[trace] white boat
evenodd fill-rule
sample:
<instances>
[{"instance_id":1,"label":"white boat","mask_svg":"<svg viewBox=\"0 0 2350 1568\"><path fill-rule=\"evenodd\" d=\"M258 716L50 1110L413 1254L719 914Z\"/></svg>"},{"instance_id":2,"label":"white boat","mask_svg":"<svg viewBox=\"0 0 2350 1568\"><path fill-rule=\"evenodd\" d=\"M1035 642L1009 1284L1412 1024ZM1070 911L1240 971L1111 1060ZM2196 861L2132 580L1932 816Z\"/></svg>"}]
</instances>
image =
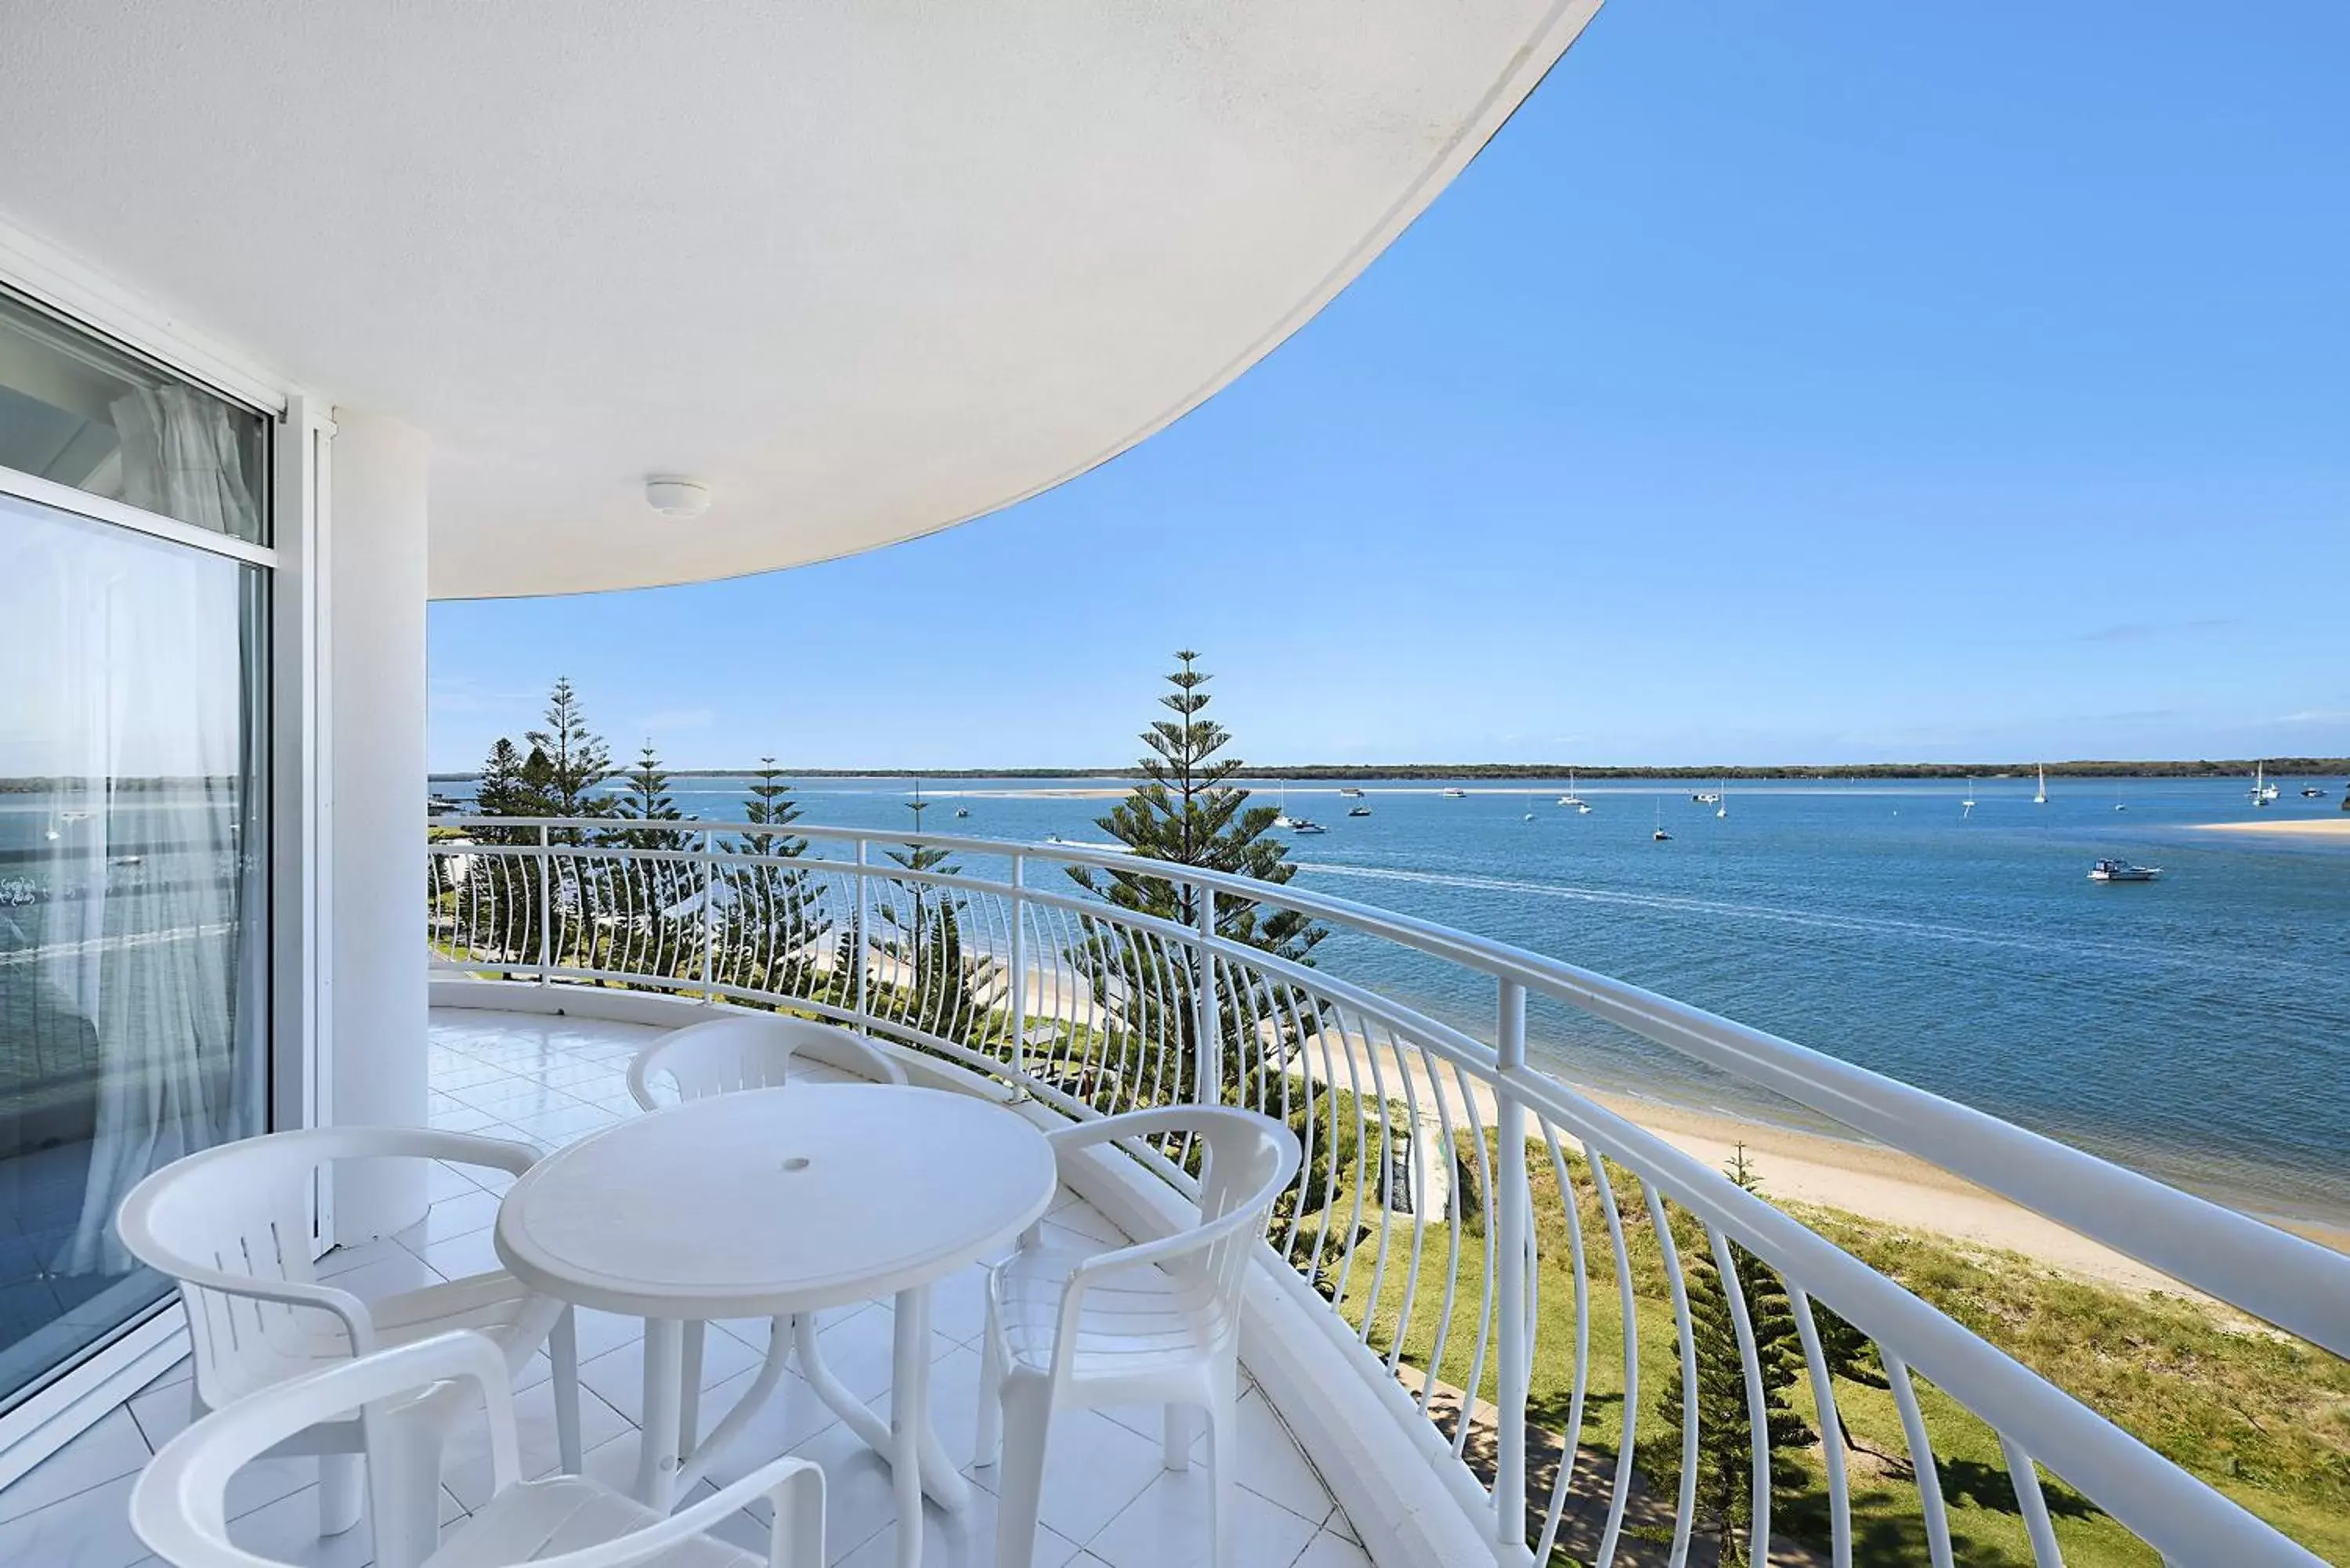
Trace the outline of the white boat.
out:
<instances>
[{"instance_id":1,"label":"white boat","mask_svg":"<svg viewBox=\"0 0 2350 1568\"><path fill-rule=\"evenodd\" d=\"M1717 796L1717 808L1714 815L1718 819L1726 819L1727 814L1726 797L1727 796L1726 781Z\"/></svg>"},{"instance_id":2,"label":"white boat","mask_svg":"<svg viewBox=\"0 0 2350 1568\"><path fill-rule=\"evenodd\" d=\"M1659 802L1657 808L1657 820L1651 839L1656 842L1666 842L1670 840L1671 836L1662 826L1661 818L1661 803Z\"/></svg>"},{"instance_id":3,"label":"white boat","mask_svg":"<svg viewBox=\"0 0 2350 1568\"><path fill-rule=\"evenodd\" d=\"M1721 799L1720 792L1700 791L1692 794L1691 799L1694 803L1701 805L1718 805Z\"/></svg>"},{"instance_id":4,"label":"white boat","mask_svg":"<svg viewBox=\"0 0 2350 1568\"><path fill-rule=\"evenodd\" d=\"M2044 763L2038 768L2038 784L2033 804L2044 805L2048 802L2045 783Z\"/></svg>"},{"instance_id":5,"label":"white boat","mask_svg":"<svg viewBox=\"0 0 2350 1568\"><path fill-rule=\"evenodd\" d=\"M1447 787L1440 792L1441 798L1450 799L1458 799L1466 798L1468 793L1463 789L1457 787Z\"/></svg>"},{"instance_id":6,"label":"white boat","mask_svg":"<svg viewBox=\"0 0 2350 1568\"><path fill-rule=\"evenodd\" d=\"M2251 792L2251 797L2255 807L2264 807L2279 798L2280 791L2278 786L2266 781L2264 774L2264 763L2257 763L2255 783Z\"/></svg>"},{"instance_id":7,"label":"white boat","mask_svg":"<svg viewBox=\"0 0 2350 1568\"><path fill-rule=\"evenodd\" d=\"M1341 797L1349 798L1362 798L1365 793L1360 787L1347 786L1340 788L1337 793Z\"/></svg>"},{"instance_id":8,"label":"white boat","mask_svg":"<svg viewBox=\"0 0 2350 1568\"><path fill-rule=\"evenodd\" d=\"M1556 803L1561 807L1570 808L1586 815L1592 808L1578 795L1574 770L1570 769L1570 788L1566 794L1559 797Z\"/></svg>"},{"instance_id":9,"label":"white boat","mask_svg":"<svg viewBox=\"0 0 2350 1568\"><path fill-rule=\"evenodd\" d=\"M1326 832L1326 828L1308 818L1299 817L1287 820L1287 827L1290 832L1302 836L1321 835Z\"/></svg>"},{"instance_id":10,"label":"white boat","mask_svg":"<svg viewBox=\"0 0 2350 1568\"><path fill-rule=\"evenodd\" d=\"M2119 858L2106 858L2095 861L2087 875L2090 880L2103 882L2152 882L2161 875L2161 867L2137 866Z\"/></svg>"},{"instance_id":11,"label":"white boat","mask_svg":"<svg viewBox=\"0 0 2350 1568\"><path fill-rule=\"evenodd\" d=\"M1348 817L1367 817L1372 815L1372 809L1367 805L1358 804L1349 809L1347 814Z\"/></svg>"},{"instance_id":12,"label":"white boat","mask_svg":"<svg viewBox=\"0 0 2350 1568\"><path fill-rule=\"evenodd\" d=\"M968 818L971 815L969 809L965 807L958 807L954 815L957 819Z\"/></svg>"},{"instance_id":13,"label":"white boat","mask_svg":"<svg viewBox=\"0 0 2350 1568\"><path fill-rule=\"evenodd\" d=\"M2299 792L2303 798L2323 798L2326 793L2324 789L2312 786L2305 786Z\"/></svg>"}]
</instances>

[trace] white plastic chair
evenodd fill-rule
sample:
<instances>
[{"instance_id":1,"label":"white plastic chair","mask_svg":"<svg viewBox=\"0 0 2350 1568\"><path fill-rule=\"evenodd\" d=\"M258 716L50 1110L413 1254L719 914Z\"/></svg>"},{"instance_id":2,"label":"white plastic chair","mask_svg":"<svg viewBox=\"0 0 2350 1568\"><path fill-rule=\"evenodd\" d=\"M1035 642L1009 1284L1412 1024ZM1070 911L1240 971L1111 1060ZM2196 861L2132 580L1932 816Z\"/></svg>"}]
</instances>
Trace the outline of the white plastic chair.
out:
<instances>
[{"instance_id":1,"label":"white plastic chair","mask_svg":"<svg viewBox=\"0 0 2350 1568\"><path fill-rule=\"evenodd\" d=\"M1059 1129L1047 1135L1063 1167L1077 1150L1110 1141L1186 1134L1204 1146L1196 1225L1163 1238L1102 1252L1053 1247L1033 1229L1012 1257L991 1271L988 1283L976 1463L1001 1461L996 1562L1000 1568L1026 1568L1033 1559L1046 1444L1053 1413L1058 1408L1151 1404L1165 1406L1164 1464L1170 1470L1188 1468L1190 1435L1186 1408L1204 1410L1211 1436L1214 1564L1231 1566L1241 1296L1252 1251L1262 1238L1272 1204L1297 1175L1301 1149L1291 1129L1268 1116L1232 1108L1181 1106L1129 1113Z\"/></svg>"},{"instance_id":2,"label":"white plastic chair","mask_svg":"<svg viewBox=\"0 0 2350 1568\"><path fill-rule=\"evenodd\" d=\"M655 1075L665 1075L674 1087L676 1102L748 1088L784 1086L790 1079L795 1058L803 1054L830 1065L867 1073L879 1081L903 1085L908 1078L897 1057L853 1033L827 1023L779 1014L737 1012L668 1033L639 1053L629 1067L629 1090L643 1110L658 1110L663 1103L653 1092Z\"/></svg>"},{"instance_id":3,"label":"white plastic chair","mask_svg":"<svg viewBox=\"0 0 2350 1568\"><path fill-rule=\"evenodd\" d=\"M785 1456L672 1516L660 1514L593 1480L567 1474L525 1483L519 1479L515 1414L504 1349L478 1332L456 1332L405 1345L279 1383L203 1419L169 1442L140 1476L129 1502L132 1527L145 1545L172 1568L266 1568L268 1563L232 1543L225 1521L224 1492L237 1469L309 1429L354 1422L369 1430L371 1452L397 1449L410 1412L450 1394L465 1408L486 1408L494 1493L430 1560L429 1568L758 1568L761 1558L708 1537L706 1530L763 1495L775 1506L766 1568L824 1568L824 1488L821 1471L812 1461ZM421 1489L425 1507L437 1502L438 1478L410 1473L404 1480Z\"/></svg>"},{"instance_id":4,"label":"white plastic chair","mask_svg":"<svg viewBox=\"0 0 2350 1568\"><path fill-rule=\"evenodd\" d=\"M316 1275L309 1250L308 1202L317 1169L337 1160L423 1158L522 1174L541 1154L530 1144L415 1128L338 1127L282 1132L227 1144L181 1159L144 1179L125 1199L116 1220L126 1248L144 1263L179 1281L191 1332L193 1417L203 1419L320 1367L457 1329L479 1330L503 1355L509 1377L518 1376L543 1343L552 1360L561 1464L575 1473L581 1465L576 1339L568 1306L496 1271L368 1303ZM411 1568L432 1552L438 1534L437 1499L403 1516L390 1500L400 1494L401 1466L419 1465L437 1487L441 1437L463 1412L452 1398L435 1398L409 1425L409 1439L397 1454L370 1449L363 1422L347 1418L287 1430L276 1454L319 1456L321 1534L348 1532L359 1518L364 1454L380 1568Z\"/></svg>"}]
</instances>

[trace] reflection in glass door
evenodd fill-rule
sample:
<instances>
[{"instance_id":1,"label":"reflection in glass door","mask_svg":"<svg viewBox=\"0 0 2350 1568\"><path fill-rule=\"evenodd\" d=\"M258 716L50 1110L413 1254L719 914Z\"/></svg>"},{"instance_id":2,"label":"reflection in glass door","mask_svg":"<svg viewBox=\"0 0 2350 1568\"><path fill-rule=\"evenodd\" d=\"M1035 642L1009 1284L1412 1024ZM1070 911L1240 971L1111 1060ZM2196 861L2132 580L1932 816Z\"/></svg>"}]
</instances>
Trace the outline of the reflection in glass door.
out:
<instances>
[{"instance_id":1,"label":"reflection in glass door","mask_svg":"<svg viewBox=\"0 0 2350 1568\"><path fill-rule=\"evenodd\" d=\"M181 1154L264 1129L266 1054L265 567L0 493L0 1410L5 1409L161 1300L169 1283L130 1263L111 1227L114 1210L136 1180Z\"/></svg>"}]
</instances>

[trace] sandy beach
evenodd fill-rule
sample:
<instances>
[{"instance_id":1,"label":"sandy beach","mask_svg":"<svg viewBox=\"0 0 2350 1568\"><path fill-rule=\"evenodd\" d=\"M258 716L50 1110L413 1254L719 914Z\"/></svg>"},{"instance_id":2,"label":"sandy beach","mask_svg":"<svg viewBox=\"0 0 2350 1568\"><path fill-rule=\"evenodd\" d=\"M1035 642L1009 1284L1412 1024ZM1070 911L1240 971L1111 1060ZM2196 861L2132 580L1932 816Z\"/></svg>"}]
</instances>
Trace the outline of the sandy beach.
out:
<instances>
[{"instance_id":1,"label":"sandy beach","mask_svg":"<svg viewBox=\"0 0 2350 1568\"><path fill-rule=\"evenodd\" d=\"M1783 1204L1824 1207L1971 1246L2013 1252L2065 1274L2135 1291L2195 1294L2160 1272L1914 1156L1869 1141L1779 1126L1767 1121L1627 1095L1581 1089L1586 1096L1718 1171L1742 1144L1766 1198ZM1485 1085L1456 1076L1440 1063L1432 1074L1425 1058L1352 1032L1321 1036L1307 1046L1298 1065L1312 1081L1410 1103L1423 1126L1465 1127L1472 1117L1488 1129L1495 1124L1495 1101ZM1097 1027L1102 1020L1089 987L1073 971L1030 969L1025 1015ZM2324 1245L2350 1252L2350 1226L2291 1222L2286 1227ZM876 971L884 982L906 984L911 976L883 960Z\"/></svg>"},{"instance_id":2,"label":"sandy beach","mask_svg":"<svg viewBox=\"0 0 2350 1568\"><path fill-rule=\"evenodd\" d=\"M1590 1098L1718 1170L1742 1144L1766 1198L1782 1203L1828 1208L1974 1246L2018 1253L2064 1273L2130 1290L2196 1294L2158 1272L1915 1157L1877 1144L1782 1127L1769 1123L1631 1096L1585 1091ZM1440 1087L1417 1058L1399 1059L1394 1049L1349 1036L1343 1050L1308 1047L1308 1075L1368 1093L1377 1085L1392 1098L1405 1098L1404 1078L1423 1120L1434 1120L1439 1102L1456 1127L1466 1123L1461 1084L1445 1072ZM2350 1251L2350 1229L2297 1225L2291 1228L2321 1243ZM1494 1103L1483 1085L1471 1085L1476 1116L1487 1127L1493 1125Z\"/></svg>"},{"instance_id":3,"label":"sandy beach","mask_svg":"<svg viewBox=\"0 0 2350 1568\"><path fill-rule=\"evenodd\" d=\"M2338 813L2334 817L2321 819L2261 820L2197 825L2199 831L2299 837L2350 838L2350 813Z\"/></svg>"}]
</instances>

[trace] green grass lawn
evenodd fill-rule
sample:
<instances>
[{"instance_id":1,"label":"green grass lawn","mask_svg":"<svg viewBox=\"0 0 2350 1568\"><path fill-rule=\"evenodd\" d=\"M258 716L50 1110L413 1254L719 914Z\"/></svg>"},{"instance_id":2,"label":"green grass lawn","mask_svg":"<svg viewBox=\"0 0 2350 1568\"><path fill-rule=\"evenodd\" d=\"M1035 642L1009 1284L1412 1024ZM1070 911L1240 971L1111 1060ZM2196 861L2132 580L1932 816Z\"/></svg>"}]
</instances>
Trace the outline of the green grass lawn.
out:
<instances>
[{"instance_id":1,"label":"green grass lawn","mask_svg":"<svg viewBox=\"0 0 2350 1568\"><path fill-rule=\"evenodd\" d=\"M2022 1259L1898 1231L1836 1210L1799 1209L1797 1217L2329 1561L2350 1563L2350 1364L2185 1298L2132 1293L2065 1277ZM1413 1293L1404 1360L1426 1371L1444 1333L1438 1380L1492 1397L1497 1377L1491 1344L1478 1366L1478 1314L1487 1262L1482 1236L1440 1223L1425 1230L1418 1269L1410 1267L1411 1224L1367 1206L1357 1257L1338 1302L1351 1323L1370 1319L1375 1347L1392 1348L1408 1288ZM1996 1435L1922 1378L1917 1384L1960 1563L2030 1563L2026 1535ZM1927 1562L1922 1515L1893 1396L1883 1381L1837 1380L1835 1397L1858 1450L1847 1466L1858 1562ZM1648 1493L1669 1504L1677 1483L1680 1428L1655 1407L1679 1353L1662 1251L1634 1182L1611 1168L1631 1260L1639 1384L1633 1433L1638 1469ZM1541 1278L1530 1421L1559 1432L1568 1421L1575 1324L1567 1241L1568 1210L1544 1153L1533 1169ZM1611 1466L1622 1437L1624 1323L1603 1213L1579 1158L1573 1173L1590 1269L1590 1378L1580 1444ZM2158 1564L2160 1558L2086 1500L2044 1471L2041 1476L2060 1544L2073 1564ZM1790 1480L1774 1505L1774 1535L1826 1548L1829 1519L1824 1454L1815 1441L1787 1456ZM1706 1247L1701 1230L1677 1213L1673 1231L1685 1265ZM1790 1391L1790 1400L1816 1434L1819 1423L1807 1376ZM1375 1297L1369 1275L1385 1229L1391 1253ZM1334 1217L1349 1213L1354 1194L1345 1188L1326 1196ZM1442 1313L1448 1275L1458 1282L1451 1314ZM1325 1271L1336 1258L1336 1231L1325 1247Z\"/></svg>"}]
</instances>

